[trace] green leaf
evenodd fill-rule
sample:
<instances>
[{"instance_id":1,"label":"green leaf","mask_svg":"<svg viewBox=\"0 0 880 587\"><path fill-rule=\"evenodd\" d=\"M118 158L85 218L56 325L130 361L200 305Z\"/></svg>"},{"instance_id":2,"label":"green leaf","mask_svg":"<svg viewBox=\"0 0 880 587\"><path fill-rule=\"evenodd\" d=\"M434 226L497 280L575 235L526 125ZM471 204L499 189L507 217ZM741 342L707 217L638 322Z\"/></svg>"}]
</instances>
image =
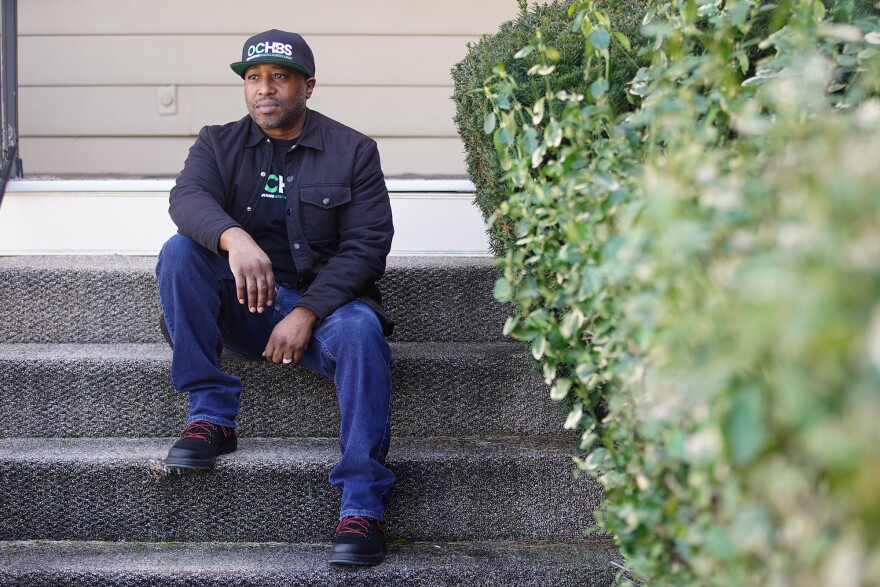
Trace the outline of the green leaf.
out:
<instances>
[{"instance_id":1,"label":"green leaf","mask_svg":"<svg viewBox=\"0 0 880 587\"><path fill-rule=\"evenodd\" d=\"M483 131L488 134L494 131L496 124L496 116L493 110L485 114Z\"/></svg>"},{"instance_id":2,"label":"green leaf","mask_svg":"<svg viewBox=\"0 0 880 587\"><path fill-rule=\"evenodd\" d=\"M521 49L514 54L514 59L521 59L531 54L535 50L535 46L526 46Z\"/></svg>"},{"instance_id":3,"label":"green leaf","mask_svg":"<svg viewBox=\"0 0 880 587\"><path fill-rule=\"evenodd\" d=\"M602 284L601 278L595 269L590 268L584 271L581 278L581 288L584 294L593 294L600 291Z\"/></svg>"},{"instance_id":4,"label":"green leaf","mask_svg":"<svg viewBox=\"0 0 880 587\"><path fill-rule=\"evenodd\" d=\"M504 302L507 301L511 301L512 295L512 288L510 282L504 278L499 278L494 285L494 296L496 300Z\"/></svg>"},{"instance_id":5,"label":"green leaf","mask_svg":"<svg viewBox=\"0 0 880 587\"><path fill-rule=\"evenodd\" d=\"M627 36L622 33L616 30L613 34L614 36L627 52L631 52L632 50L631 44Z\"/></svg>"},{"instance_id":6,"label":"green leaf","mask_svg":"<svg viewBox=\"0 0 880 587\"><path fill-rule=\"evenodd\" d=\"M494 133L500 145L511 145L514 141L512 136L508 129L503 127Z\"/></svg>"},{"instance_id":7,"label":"green leaf","mask_svg":"<svg viewBox=\"0 0 880 587\"><path fill-rule=\"evenodd\" d=\"M735 464L742 465L750 463L760 452L764 444L765 432L762 413L761 391L754 387L740 393L735 397L723 424L723 432L731 459Z\"/></svg>"},{"instance_id":8,"label":"green leaf","mask_svg":"<svg viewBox=\"0 0 880 587\"><path fill-rule=\"evenodd\" d=\"M540 124L543 119L545 110L545 99L543 97L537 100L533 108L533 114L532 123L536 125Z\"/></svg>"},{"instance_id":9,"label":"green leaf","mask_svg":"<svg viewBox=\"0 0 880 587\"><path fill-rule=\"evenodd\" d=\"M595 28L590 35L590 41L593 47L601 51L609 48L611 39L609 32L607 30L600 28Z\"/></svg>"},{"instance_id":10,"label":"green leaf","mask_svg":"<svg viewBox=\"0 0 880 587\"><path fill-rule=\"evenodd\" d=\"M563 427L568 430L573 430L580 422L583 416L583 410L581 405L577 404L573 410L569 413L565 423Z\"/></svg>"},{"instance_id":11,"label":"green leaf","mask_svg":"<svg viewBox=\"0 0 880 587\"><path fill-rule=\"evenodd\" d=\"M551 385L556 376L557 372L557 365L549 363L544 363L543 368L543 374L544 380L546 384Z\"/></svg>"},{"instance_id":12,"label":"green leaf","mask_svg":"<svg viewBox=\"0 0 880 587\"><path fill-rule=\"evenodd\" d=\"M517 327L519 322L515 316L509 316L507 319L503 328L502 334L505 336L510 336L514 331ZM497 282L496 287L497 289Z\"/></svg>"},{"instance_id":13,"label":"green leaf","mask_svg":"<svg viewBox=\"0 0 880 587\"><path fill-rule=\"evenodd\" d=\"M600 98L608 91L609 87L608 82L604 79L596 79L591 86L590 91L592 96L596 101Z\"/></svg>"},{"instance_id":14,"label":"green leaf","mask_svg":"<svg viewBox=\"0 0 880 587\"><path fill-rule=\"evenodd\" d=\"M551 148L558 147L561 143L563 136L563 129L559 122L554 119L548 126L545 136L545 144Z\"/></svg>"},{"instance_id":15,"label":"green leaf","mask_svg":"<svg viewBox=\"0 0 880 587\"><path fill-rule=\"evenodd\" d=\"M566 378L559 378L551 388L550 397L555 401L562 401L567 396L572 384L571 380Z\"/></svg>"},{"instance_id":16,"label":"green leaf","mask_svg":"<svg viewBox=\"0 0 880 587\"><path fill-rule=\"evenodd\" d=\"M547 148L544 144L539 146L536 146L531 155L531 165L534 170L540 167L546 154Z\"/></svg>"},{"instance_id":17,"label":"green leaf","mask_svg":"<svg viewBox=\"0 0 880 587\"><path fill-rule=\"evenodd\" d=\"M580 310L576 309L568 313L562 320L560 324L560 331L563 337L570 338L576 334L585 321L585 316Z\"/></svg>"},{"instance_id":18,"label":"green leaf","mask_svg":"<svg viewBox=\"0 0 880 587\"><path fill-rule=\"evenodd\" d=\"M531 351L533 356L535 360L541 360L547 350L548 346L548 342L547 338L543 336L540 336L533 341Z\"/></svg>"},{"instance_id":19,"label":"green leaf","mask_svg":"<svg viewBox=\"0 0 880 587\"><path fill-rule=\"evenodd\" d=\"M597 369L596 365L592 364L587 364L581 363L576 368L575 373L579 380L585 382L595 373Z\"/></svg>"},{"instance_id":20,"label":"green leaf","mask_svg":"<svg viewBox=\"0 0 880 587\"><path fill-rule=\"evenodd\" d=\"M521 284L518 293L518 297L522 300L530 300L538 296L539 292L538 284L533 277L529 277ZM540 315L543 320L544 315L543 313Z\"/></svg>"},{"instance_id":21,"label":"green leaf","mask_svg":"<svg viewBox=\"0 0 880 587\"><path fill-rule=\"evenodd\" d=\"M552 65L547 66L547 65L536 64L529 69L527 73L531 75L547 76L554 72L556 67Z\"/></svg>"},{"instance_id":22,"label":"green leaf","mask_svg":"<svg viewBox=\"0 0 880 587\"><path fill-rule=\"evenodd\" d=\"M538 138L536 129L530 126L525 129L525 132L521 134L521 140L522 148L527 152L534 152L539 146Z\"/></svg>"}]
</instances>

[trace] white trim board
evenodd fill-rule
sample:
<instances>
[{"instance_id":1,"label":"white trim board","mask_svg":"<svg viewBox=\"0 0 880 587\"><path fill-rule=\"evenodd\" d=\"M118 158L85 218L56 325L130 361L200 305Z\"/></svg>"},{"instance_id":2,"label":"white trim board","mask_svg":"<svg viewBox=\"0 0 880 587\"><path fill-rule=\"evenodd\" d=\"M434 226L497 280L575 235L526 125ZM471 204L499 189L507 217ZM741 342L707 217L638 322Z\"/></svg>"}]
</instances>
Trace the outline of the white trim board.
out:
<instances>
[{"instance_id":1,"label":"white trim board","mask_svg":"<svg viewBox=\"0 0 880 587\"><path fill-rule=\"evenodd\" d=\"M175 229L167 213L167 199L173 180L56 180L50 181L14 181L9 183L0 212L0 255L92 255L96 254L155 255ZM467 180L387 180L396 230L391 252L394 256L489 256L488 241L479 211L473 204L473 185Z\"/></svg>"},{"instance_id":2,"label":"white trim board","mask_svg":"<svg viewBox=\"0 0 880 587\"><path fill-rule=\"evenodd\" d=\"M6 193L76 193L111 192L117 193L138 192L161 192L167 194L176 182L172 179L139 179L135 180L121 179L90 179L88 180L13 180L8 183ZM471 181L454 179L386 179L386 187L390 193L400 192L421 193L464 193L473 194L475 187Z\"/></svg>"}]
</instances>

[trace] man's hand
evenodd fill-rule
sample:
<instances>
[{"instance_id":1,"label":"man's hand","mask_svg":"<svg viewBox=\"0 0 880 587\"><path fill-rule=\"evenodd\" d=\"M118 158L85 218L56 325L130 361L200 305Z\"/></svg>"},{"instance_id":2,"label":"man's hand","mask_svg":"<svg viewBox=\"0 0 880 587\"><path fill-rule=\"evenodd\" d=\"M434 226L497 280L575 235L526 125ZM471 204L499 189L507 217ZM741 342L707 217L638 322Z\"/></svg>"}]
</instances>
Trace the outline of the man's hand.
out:
<instances>
[{"instance_id":1,"label":"man's hand","mask_svg":"<svg viewBox=\"0 0 880 587\"><path fill-rule=\"evenodd\" d=\"M219 242L219 248L228 252L229 264L235 279L237 298L242 305L246 303L251 313L257 312L262 313L266 306L271 306L273 301L275 282L270 259L246 231L240 228L234 227L228 229L221 234Z\"/></svg>"},{"instance_id":2,"label":"man's hand","mask_svg":"<svg viewBox=\"0 0 880 587\"><path fill-rule=\"evenodd\" d=\"M275 326L264 351L263 356L268 360L276 364L280 363L287 364L291 362L299 363L303 354L308 347L314 326L317 320L316 314L310 309L303 307L295 307L291 313Z\"/></svg>"}]
</instances>

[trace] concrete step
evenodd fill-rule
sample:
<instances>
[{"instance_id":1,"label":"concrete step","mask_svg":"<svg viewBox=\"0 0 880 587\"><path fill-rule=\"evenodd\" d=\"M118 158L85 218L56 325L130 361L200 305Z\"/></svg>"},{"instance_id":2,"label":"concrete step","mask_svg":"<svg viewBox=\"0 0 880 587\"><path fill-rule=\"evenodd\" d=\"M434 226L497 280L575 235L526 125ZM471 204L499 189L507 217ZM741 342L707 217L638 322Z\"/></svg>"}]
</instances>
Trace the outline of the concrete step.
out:
<instances>
[{"instance_id":1,"label":"concrete step","mask_svg":"<svg viewBox=\"0 0 880 587\"><path fill-rule=\"evenodd\" d=\"M172 389L169 375L171 351L165 344L0 344L0 436L59 437L154 437L178 435L186 414L186 398ZM543 381L533 373L531 359L517 343L394 343L393 348L393 432L399 436L563 435L561 410L551 401ZM334 388L329 381L305 369L223 357L223 367L241 377L244 385L239 432L247 437L332 436L338 435L338 412Z\"/></svg>"},{"instance_id":2,"label":"concrete step","mask_svg":"<svg viewBox=\"0 0 880 587\"><path fill-rule=\"evenodd\" d=\"M554 543L489 542L469 543L427 543L391 544L385 563L376 567L353 569L333 567L326 563L327 544L258 544L198 543L191 544L143 543L12 542L0 543L0 584L11 587L36 587L70 585L145 587L149 586L202 587L225 586L270 587L283 586L314 587L389 586L426 587L466 586L475 587L515 586L520 587L604 587L612 584L616 567L611 563L621 560L609 540Z\"/></svg>"},{"instance_id":3,"label":"concrete step","mask_svg":"<svg viewBox=\"0 0 880 587\"><path fill-rule=\"evenodd\" d=\"M62 343L161 342L158 321L160 313L154 273L156 257L92 256L0 257L0 342ZM398 323L393 340L480 342L504 340L502 330L507 314L505 306L496 302L492 296L496 272L491 259L464 257L391 257L388 263L388 270L381 283L387 311Z\"/></svg>"},{"instance_id":4,"label":"concrete step","mask_svg":"<svg viewBox=\"0 0 880 587\"><path fill-rule=\"evenodd\" d=\"M338 457L337 439L269 439L243 438L236 453L221 458L216 470L178 474L166 470L161 462L174 439L62 439L0 438L0 477L4 496L0 503L0 540L64 540L149 541L320 542L329 538L339 509L339 494L326 480ZM572 441L533 437L529 438L394 438L387 462L399 479L387 513L389 538L435 541L506 540L564 540L581 538L602 498L601 486L589 476L572 476Z\"/></svg>"}]
</instances>

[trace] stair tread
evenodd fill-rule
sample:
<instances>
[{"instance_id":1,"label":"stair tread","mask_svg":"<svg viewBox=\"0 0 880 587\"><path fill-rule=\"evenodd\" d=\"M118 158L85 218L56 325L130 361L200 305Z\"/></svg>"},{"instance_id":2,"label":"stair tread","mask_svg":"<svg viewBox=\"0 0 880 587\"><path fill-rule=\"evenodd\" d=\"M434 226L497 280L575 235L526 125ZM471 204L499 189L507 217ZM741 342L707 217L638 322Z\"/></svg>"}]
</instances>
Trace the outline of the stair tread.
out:
<instances>
[{"instance_id":1,"label":"stair tread","mask_svg":"<svg viewBox=\"0 0 880 587\"><path fill-rule=\"evenodd\" d=\"M125 580L125 584L158 584L162 581L197 579L199 584L310 585L350 585L355 577L359 585L401 584L417 586L466 585L515 585L522 586L557 585L602 586L611 585L616 568L611 564L621 560L610 540L595 539L562 542L421 542L390 544L385 563L376 567L353 569L333 567L326 563L327 544L277 543L117 543L95 542L0 542L0 579L47 576L113 581Z\"/></svg>"},{"instance_id":2,"label":"stair tread","mask_svg":"<svg viewBox=\"0 0 880 587\"><path fill-rule=\"evenodd\" d=\"M30 342L0 342L0 360L31 360L35 361L54 360L170 360L171 351L167 344L156 342L95 343L91 342L38 343ZM519 342L443 342L394 341L390 343L395 360L413 359L428 356L435 358L482 357L506 357L526 354L526 348Z\"/></svg>"},{"instance_id":3,"label":"stair tread","mask_svg":"<svg viewBox=\"0 0 880 587\"><path fill-rule=\"evenodd\" d=\"M0 343L0 411L7 415L0 422L0 436L96 436L157 437L177 435L185 418L186 396L173 390L170 377L171 350L163 343ZM520 343L393 342L392 433L403 436L502 435L563 435L563 412L549 397L548 388L534 370L531 358ZM223 368L242 379L242 405L239 420L243 433L252 436L337 436L339 427L337 399L331 382L306 369L224 357Z\"/></svg>"},{"instance_id":4,"label":"stair tread","mask_svg":"<svg viewBox=\"0 0 880 587\"><path fill-rule=\"evenodd\" d=\"M456 437L394 438L388 456L389 463L418 462L432 462L464 457L479 460L506 460L521 462L526 458L568 457L574 447L573 439L568 438L537 436L513 437ZM0 462L66 462L89 463L132 461L163 458L176 438L4 438L0 439ZM298 466L310 463L331 463L338 459L338 438L240 438L238 452L223 456L218 462L218 468L252 466L268 463Z\"/></svg>"},{"instance_id":5,"label":"stair tread","mask_svg":"<svg viewBox=\"0 0 880 587\"><path fill-rule=\"evenodd\" d=\"M0 256L0 269L28 269L32 270L87 271L102 270L150 272L154 271L157 259L155 255L11 255L9 256ZM430 269L456 267L461 268L479 268L494 267L492 257L474 256L416 255L414 256L389 256L386 263L387 271L395 271L403 269Z\"/></svg>"},{"instance_id":6,"label":"stair tread","mask_svg":"<svg viewBox=\"0 0 880 587\"><path fill-rule=\"evenodd\" d=\"M0 323L7 325L0 333L0 339L9 342L162 342L157 323L161 312L154 269L157 257L87 256L51 256L47 257L0 257ZM392 339L411 341L439 340L448 341L500 341L504 339L502 329L510 308L495 300L491 292L498 274L491 258L447 257L401 257L389 259L386 272L379 283L386 311L397 323Z\"/></svg>"},{"instance_id":7,"label":"stair tread","mask_svg":"<svg viewBox=\"0 0 880 587\"><path fill-rule=\"evenodd\" d=\"M54 539L59 540L205 541L219 534L235 541L321 541L339 512L339 491L328 483L328 476L339 458L336 438L242 438L237 452L221 457L213 471L180 471L166 469L163 461L174 438L118 439L0 438L0 478L4 479L5 500L0 500L0 540ZM572 472L573 439L534 437L492 438L394 438L386 462L398 478L388 510L389 536L425 540L566 540L578 538L591 523L589 516L601 503L602 487L587 474L576 479ZM573 523L572 512L580 512L576 519L584 525Z\"/></svg>"}]
</instances>

